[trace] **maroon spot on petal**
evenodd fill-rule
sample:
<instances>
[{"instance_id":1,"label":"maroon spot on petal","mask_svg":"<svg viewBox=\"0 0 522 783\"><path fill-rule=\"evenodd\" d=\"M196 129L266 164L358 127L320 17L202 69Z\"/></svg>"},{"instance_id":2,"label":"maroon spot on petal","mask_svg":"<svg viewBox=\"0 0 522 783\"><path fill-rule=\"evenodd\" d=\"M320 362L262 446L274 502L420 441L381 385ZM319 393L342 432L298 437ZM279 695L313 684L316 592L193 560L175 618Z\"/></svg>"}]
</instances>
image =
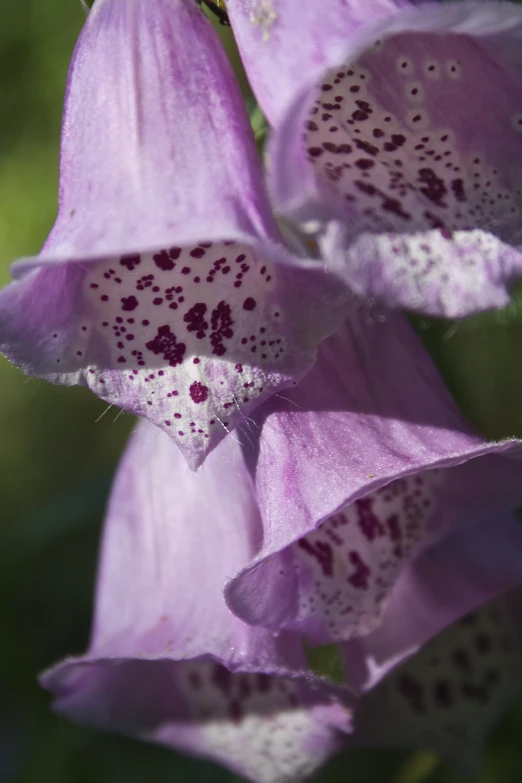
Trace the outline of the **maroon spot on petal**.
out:
<instances>
[{"instance_id":1,"label":"maroon spot on petal","mask_svg":"<svg viewBox=\"0 0 522 783\"><path fill-rule=\"evenodd\" d=\"M223 342L225 339L229 339L233 337L234 333L231 327L235 324L231 316L231 308L223 299L212 312L211 319L211 325L212 331L210 335L210 342L213 348L212 354L219 356L223 356L226 352L226 348Z\"/></svg>"},{"instance_id":2,"label":"maroon spot on petal","mask_svg":"<svg viewBox=\"0 0 522 783\"><path fill-rule=\"evenodd\" d=\"M368 142L363 140L357 139L355 142L357 148L363 151L372 156L376 156L379 151L378 147Z\"/></svg>"},{"instance_id":3,"label":"maroon spot on petal","mask_svg":"<svg viewBox=\"0 0 522 783\"><path fill-rule=\"evenodd\" d=\"M378 517L373 510L374 496L369 496L355 501L355 507L357 511L358 521L358 525L361 531L367 540L371 542L376 538L381 537L385 534L384 528Z\"/></svg>"},{"instance_id":4,"label":"maroon spot on petal","mask_svg":"<svg viewBox=\"0 0 522 783\"><path fill-rule=\"evenodd\" d=\"M317 561L321 568L323 575L329 577L333 575L333 551L331 545L325 542L319 541L312 543L306 538L303 538L297 542L298 546L310 556Z\"/></svg>"},{"instance_id":5,"label":"maroon spot on petal","mask_svg":"<svg viewBox=\"0 0 522 783\"><path fill-rule=\"evenodd\" d=\"M182 364L186 349L186 345L182 343L178 343L175 335L171 330L169 325L163 325L158 328L156 337L152 340L146 343L146 348L156 355L162 355L164 360L169 362L169 366L173 367Z\"/></svg>"},{"instance_id":6,"label":"maroon spot on petal","mask_svg":"<svg viewBox=\"0 0 522 783\"><path fill-rule=\"evenodd\" d=\"M205 315L207 310L207 305L201 302L196 304L185 313L183 319L187 326L187 331L196 333L195 335L197 339L203 339L205 336L208 329L208 323L205 319Z\"/></svg>"},{"instance_id":7,"label":"maroon spot on petal","mask_svg":"<svg viewBox=\"0 0 522 783\"><path fill-rule=\"evenodd\" d=\"M256 301L252 297L248 297L244 302L243 305L243 309L247 311L251 311L255 309L256 305Z\"/></svg>"},{"instance_id":8,"label":"maroon spot on petal","mask_svg":"<svg viewBox=\"0 0 522 783\"><path fill-rule=\"evenodd\" d=\"M189 387L190 396L194 403L199 404L204 402L208 399L209 393L208 387L202 384L198 380Z\"/></svg>"},{"instance_id":9,"label":"maroon spot on petal","mask_svg":"<svg viewBox=\"0 0 522 783\"><path fill-rule=\"evenodd\" d=\"M190 256L194 258L202 258L206 251L203 247L197 247L190 251Z\"/></svg>"},{"instance_id":10,"label":"maroon spot on petal","mask_svg":"<svg viewBox=\"0 0 522 783\"><path fill-rule=\"evenodd\" d=\"M124 267L129 271L133 271L135 267L141 263L141 258L139 254L132 254L130 255L125 255L120 258L120 265Z\"/></svg>"},{"instance_id":11,"label":"maroon spot on petal","mask_svg":"<svg viewBox=\"0 0 522 783\"><path fill-rule=\"evenodd\" d=\"M161 250L160 252L153 255L153 259L156 266L163 271L172 271L175 267L175 263L169 255L169 253L165 250Z\"/></svg>"},{"instance_id":12,"label":"maroon spot on petal","mask_svg":"<svg viewBox=\"0 0 522 783\"><path fill-rule=\"evenodd\" d=\"M359 169L363 170L367 170L371 168L375 165L375 161L374 161L370 159L361 158L356 161L355 164Z\"/></svg>"},{"instance_id":13,"label":"maroon spot on petal","mask_svg":"<svg viewBox=\"0 0 522 783\"><path fill-rule=\"evenodd\" d=\"M445 207L444 197L447 193L447 189L443 180L435 174L435 172L430 168L426 167L418 170L419 180L423 185L420 190L431 202L441 207Z\"/></svg>"},{"instance_id":14,"label":"maroon spot on petal","mask_svg":"<svg viewBox=\"0 0 522 783\"><path fill-rule=\"evenodd\" d=\"M390 212L406 220L411 220L411 215L404 210L400 201L396 199L391 198L387 198L382 201L382 209L385 211Z\"/></svg>"},{"instance_id":15,"label":"maroon spot on petal","mask_svg":"<svg viewBox=\"0 0 522 783\"><path fill-rule=\"evenodd\" d=\"M323 148L327 151L333 153L337 153L338 150L337 145L331 142L326 142L324 143L323 144Z\"/></svg>"},{"instance_id":16,"label":"maroon spot on petal","mask_svg":"<svg viewBox=\"0 0 522 783\"><path fill-rule=\"evenodd\" d=\"M131 311L135 310L138 305L138 301L135 296L132 295L128 297L121 297L122 307L121 307L122 311Z\"/></svg>"},{"instance_id":17,"label":"maroon spot on petal","mask_svg":"<svg viewBox=\"0 0 522 783\"><path fill-rule=\"evenodd\" d=\"M376 195L377 191L376 187L372 184L356 180L354 183L358 190L359 190L367 195Z\"/></svg>"},{"instance_id":18,"label":"maroon spot on petal","mask_svg":"<svg viewBox=\"0 0 522 783\"><path fill-rule=\"evenodd\" d=\"M463 180L460 178L452 181L451 184L451 188L455 196L456 200L462 202L466 201L466 197Z\"/></svg>"},{"instance_id":19,"label":"maroon spot on petal","mask_svg":"<svg viewBox=\"0 0 522 783\"><path fill-rule=\"evenodd\" d=\"M356 588L365 590L368 589L370 570L366 563L362 559L359 553L355 551L349 552L349 560L356 569L353 574L346 580Z\"/></svg>"}]
</instances>

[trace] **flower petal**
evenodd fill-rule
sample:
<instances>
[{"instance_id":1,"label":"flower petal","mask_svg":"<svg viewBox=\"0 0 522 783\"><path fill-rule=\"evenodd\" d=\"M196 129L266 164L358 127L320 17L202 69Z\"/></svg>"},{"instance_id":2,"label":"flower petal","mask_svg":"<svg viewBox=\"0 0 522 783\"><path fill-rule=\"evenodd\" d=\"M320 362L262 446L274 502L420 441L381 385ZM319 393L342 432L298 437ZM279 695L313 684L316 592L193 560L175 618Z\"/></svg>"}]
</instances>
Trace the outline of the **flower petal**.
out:
<instances>
[{"instance_id":1,"label":"flower petal","mask_svg":"<svg viewBox=\"0 0 522 783\"><path fill-rule=\"evenodd\" d=\"M261 167L238 87L215 32L195 3L185 0L100 0L91 12L72 60L63 126L59 216L40 256L17 264L14 271L17 278L0 296L0 350L26 371L59 383L87 385L104 399L146 417L173 436L194 468L248 410L275 391L296 381L313 362L316 345L337 324L334 303L341 298L331 281L311 263L296 276L290 267L292 257L281 244L265 192Z\"/></svg>"},{"instance_id":2,"label":"flower petal","mask_svg":"<svg viewBox=\"0 0 522 783\"><path fill-rule=\"evenodd\" d=\"M227 439L197 472L191 472L171 440L148 422L142 421L133 435L121 464L110 501L98 580L98 596L90 655L109 657L158 658L195 658L207 653L233 667L248 664L255 655L278 669L277 645L265 632L251 631L228 611L222 598L222 588L227 578L248 562L262 535L259 513L249 477L242 460L239 444L233 438ZM179 600L182 595L191 596L188 601Z\"/></svg>"},{"instance_id":3,"label":"flower petal","mask_svg":"<svg viewBox=\"0 0 522 783\"><path fill-rule=\"evenodd\" d=\"M65 662L44 674L43 685L55 693L55 710L78 721L214 760L256 783L287 783L309 777L334 753L341 748L347 726L346 712L329 697L327 691L280 677L269 677L263 674L232 674L220 664L200 660L173 663L168 661L98 662L92 665L76 661Z\"/></svg>"},{"instance_id":4,"label":"flower petal","mask_svg":"<svg viewBox=\"0 0 522 783\"><path fill-rule=\"evenodd\" d=\"M56 710L85 722L216 759L259 783L281 783L311 772L338 748L351 723L347 695L312 676L309 670L298 638L286 633L276 639L270 632L248 627L230 613L224 603L222 590L225 579L251 557L260 533L259 515L237 442L231 438L224 442L197 473L190 473L173 441L148 423L142 422L134 435L121 466L109 507L98 585L98 597L91 647L84 657L65 661L44 674L42 683L56 695Z\"/></svg>"},{"instance_id":5,"label":"flower petal","mask_svg":"<svg viewBox=\"0 0 522 783\"><path fill-rule=\"evenodd\" d=\"M352 639L344 648L350 687L357 693L370 690L392 670L417 652L431 639L469 611L504 593L522 582L522 529L517 517L510 515L502 517L497 515L457 531L425 550L403 570L390 595L389 600L378 627L368 635Z\"/></svg>"},{"instance_id":6,"label":"flower petal","mask_svg":"<svg viewBox=\"0 0 522 783\"><path fill-rule=\"evenodd\" d=\"M273 221L263 187L262 176L242 98L227 57L211 24L192 0L98 0L87 19L71 61L63 119L58 217L38 261L107 258L181 244L196 244L201 239L271 236Z\"/></svg>"},{"instance_id":7,"label":"flower petal","mask_svg":"<svg viewBox=\"0 0 522 783\"><path fill-rule=\"evenodd\" d=\"M227 600L233 611L246 621L276 630L285 627L305 634L316 645L369 633L378 625L393 586L408 562L426 547L461 527L514 507L522 500L522 462L500 455L519 452L518 442L488 444L475 436L457 412L425 352L407 323L400 316L368 325L360 312L322 346L316 368L279 403L262 407L255 418L258 431L242 429L247 459L254 475L264 526L263 546L251 564L226 587Z\"/></svg>"},{"instance_id":8,"label":"flower petal","mask_svg":"<svg viewBox=\"0 0 522 783\"><path fill-rule=\"evenodd\" d=\"M303 88L281 120L272 144L272 188L278 209L310 224L310 230L319 231L320 244L329 265L357 294L377 297L388 304L430 314L455 317L509 303L509 287L522 273L522 256L519 227L522 210L522 169L517 162L522 148L522 92L519 75L522 64L518 50L522 35L522 10L509 4L483 3L429 4L396 13L393 17L360 30L346 46L343 57L332 63L312 87ZM339 51L333 39L328 52Z\"/></svg>"},{"instance_id":9,"label":"flower petal","mask_svg":"<svg viewBox=\"0 0 522 783\"><path fill-rule=\"evenodd\" d=\"M477 762L483 741L522 687L522 665L520 629L511 614L508 600L503 598L482 607L442 633L379 686L362 699L358 712L355 742L365 745L404 745L432 749L453 761L460 762L470 772L477 773Z\"/></svg>"},{"instance_id":10,"label":"flower petal","mask_svg":"<svg viewBox=\"0 0 522 783\"><path fill-rule=\"evenodd\" d=\"M352 0L348 3L335 0L323 0L320 4L312 1L296 3L291 0L278 0L277 5L265 0L260 2L246 2L242 0L227 0L227 10L250 83L263 112L272 124L276 123L298 87L309 82L322 69L327 67L332 56L331 49L337 49L340 57L345 50L347 42L363 25L391 14L399 7L410 4L409 0Z\"/></svg>"}]
</instances>

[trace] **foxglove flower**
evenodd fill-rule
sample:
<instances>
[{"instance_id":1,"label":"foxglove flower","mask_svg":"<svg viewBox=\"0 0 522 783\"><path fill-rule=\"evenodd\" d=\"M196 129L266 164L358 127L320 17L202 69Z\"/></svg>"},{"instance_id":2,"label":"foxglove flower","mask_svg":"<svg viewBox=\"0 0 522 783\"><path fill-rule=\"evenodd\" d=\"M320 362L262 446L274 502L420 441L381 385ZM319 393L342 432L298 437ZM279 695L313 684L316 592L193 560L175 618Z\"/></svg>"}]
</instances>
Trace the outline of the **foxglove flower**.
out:
<instances>
[{"instance_id":1,"label":"foxglove flower","mask_svg":"<svg viewBox=\"0 0 522 783\"><path fill-rule=\"evenodd\" d=\"M263 405L239 431L255 488L264 528L263 542L251 563L226 586L228 606L246 622L272 629L299 631L314 645L345 641L378 630L389 612L394 634L413 650L471 607L519 582L522 565L517 561L522 532L516 519L504 516L522 501L522 466L519 441L487 443L473 433L458 412L422 345L403 317L397 314L372 323L361 310L321 345L316 366L297 387ZM382 676L395 656L384 640L378 663L373 666L373 677ZM367 684L363 674L350 684L358 691ZM382 385L382 377L393 378L396 382Z\"/></svg>"},{"instance_id":2,"label":"foxglove flower","mask_svg":"<svg viewBox=\"0 0 522 783\"><path fill-rule=\"evenodd\" d=\"M89 385L101 398L149 419L176 439L192 467L255 405L271 393L296 381L312 364L317 343L338 324L335 305L340 296L324 274L308 261L306 271L292 269L292 255L283 246L268 204L260 162L238 86L214 30L194 0L96 0L78 43L70 67L62 135L59 215L39 257L19 262L14 269L15 281L0 294L0 350L27 372L60 383Z\"/></svg>"},{"instance_id":3,"label":"foxglove flower","mask_svg":"<svg viewBox=\"0 0 522 783\"><path fill-rule=\"evenodd\" d=\"M190 473L173 441L148 422L141 422L124 458L109 506L98 584L98 597L91 648L84 657L66 661L45 674L42 683L56 694L56 709L78 720L211 758L260 783L284 783L306 777L340 746L351 726L350 698L345 689L333 687L310 671L298 636L284 633L276 638L272 633L245 625L227 609L222 592L224 582L252 557L262 535L259 513L237 440L228 437L196 473Z\"/></svg>"},{"instance_id":4,"label":"foxglove flower","mask_svg":"<svg viewBox=\"0 0 522 783\"><path fill-rule=\"evenodd\" d=\"M454 317L508 304L510 284L522 274L521 210L522 191L522 9L508 2L410 2L406 0L338 0L262 3L229 0L229 12L250 81L274 129L270 151L271 188L277 208L317 234L328 267L357 294L376 296L390 305L430 314Z\"/></svg>"},{"instance_id":5,"label":"foxglove flower","mask_svg":"<svg viewBox=\"0 0 522 783\"><path fill-rule=\"evenodd\" d=\"M302 780L342 746L366 741L358 732L355 693L363 698L433 636L467 611L522 582L522 528L508 510L521 500L521 462L507 457L517 444L483 444L459 417L420 344L400 316L385 323L368 323L361 313L321 346L318 365L288 397L264 404L248 430L245 423L220 445L196 473L189 472L171 439L148 423L141 422L124 459L111 500L103 545L93 637L86 656L66 661L45 674L42 683L56 695L56 709L77 719L212 758L259 783ZM334 684L317 672L313 647L335 641L341 659L348 662L343 683ZM414 404L401 394L387 396L374 379L385 355L408 388L418 383ZM356 731L351 741L353 708Z\"/></svg>"}]
</instances>

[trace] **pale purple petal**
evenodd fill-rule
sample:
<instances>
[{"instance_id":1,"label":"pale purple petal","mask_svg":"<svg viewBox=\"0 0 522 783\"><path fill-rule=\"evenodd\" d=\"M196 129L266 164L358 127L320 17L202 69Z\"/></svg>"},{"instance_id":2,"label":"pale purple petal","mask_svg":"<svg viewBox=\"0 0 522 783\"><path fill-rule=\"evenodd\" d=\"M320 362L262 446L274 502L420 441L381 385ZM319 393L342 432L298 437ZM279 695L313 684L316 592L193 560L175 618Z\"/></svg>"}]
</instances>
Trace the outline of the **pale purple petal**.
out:
<instances>
[{"instance_id":1,"label":"pale purple petal","mask_svg":"<svg viewBox=\"0 0 522 783\"><path fill-rule=\"evenodd\" d=\"M357 693L372 689L384 676L422 648L424 644L469 611L514 587L522 582L522 529L518 517L508 515L492 517L459 530L426 550L403 570L392 591L378 627L367 635L352 639L344 646L349 685Z\"/></svg>"},{"instance_id":2,"label":"pale purple petal","mask_svg":"<svg viewBox=\"0 0 522 783\"><path fill-rule=\"evenodd\" d=\"M231 667L249 666L257 656L276 669L280 666L277 644L267 633L250 629L229 612L223 601L222 590L226 580L248 562L260 544L262 534L261 521L250 479L242 459L240 447L234 438L226 439L197 472L191 472L177 448L167 436L148 422L142 421L133 435L121 464L110 500L98 578L98 594L90 656L101 657L194 658L207 654L226 662Z\"/></svg>"},{"instance_id":3,"label":"pale purple petal","mask_svg":"<svg viewBox=\"0 0 522 783\"><path fill-rule=\"evenodd\" d=\"M357 717L357 728L353 744L414 746L434 750L450 760L461 764L469 772L476 773L482 744L491 730L522 688L522 653L519 623L513 618L507 597L485 605L445 631L361 700Z\"/></svg>"},{"instance_id":4,"label":"pale purple petal","mask_svg":"<svg viewBox=\"0 0 522 783\"><path fill-rule=\"evenodd\" d=\"M335 302L343 296L311 261L297 277L289 266L292 258L280 241L266 195L260 163L239 88L215 32L193 0L99 0L90 14L72 59L63 125L59 217L39 257L15 265L16 280L0 295L0 350L27 372L61 383L87 385L105 400L151 420L176 439L192 467L253 407L269 394L303 376L313 361L317 342L336 326Z\"/></svg>"},{"instance_id":5,"label":"pale purple petal","mask_svg":"<svg viewBox=\"0 0 522 783\"><path fill-rule=\"evenodd\" d=\"M353 315L343 328L321 346L317 364L304 381L280 400L260 409L250 429L242 428L243 446L254 477L264 525L263 545L252 564L227 586L227 599L233 611L246 621L275 629L286 628L306 634L315 645L370 633L379 623L394 585L409 561L427 547L459 528L515 507L522 499L522 461L502 454L520 454L518 441L488 444L475 435L459 415L425 351L407 323L399 316L366 323L362 312Z\"/></svg>"},{"instance_id":6,"label":"pale purple petal","mask_svg":"<svg viewBox=\"0 0 522 783\"><path fill-rule=\"evenodd\" d=\"M438 476L433 470L418 476L407 476L347 505L340 511L320 524L318 528L290 546L284 566L293 570L298 603L284 620L283 626L304 633L315 643L324 643L346 639L367 633L379 624L386 601L397 578L427 534L426 528L436 505Z\"/></svg>"},{"instance_id":7,"label":"pale purple petal","mask_svg":"<svg viewBox=\"0 0 522 783\"><path fill-rule=\"evenodd\" d=\"M335 63L330 58L338 51L336 41L326 44L330 65L314 85L298 90L274 134L271 152L272 188L277 206L283 212L305 222L309 231L316 232L328 266L358 294L377 297L390 305L432 314L455 317L509 303L509 286L522 274L520 221L522 206L522 168L518 162L522 149L522 90L520 83L522 28L522 10L510 4L464 2L427 5L399 12L383 21L359 29Z\"/></svg>"},{"instance_id":8,"label":"pale purple petal","mask_svg":"<svg viewBox=\"0 0 522 783\"><path fill-rule=\"evenodd\" d=\"M166 661L98 662L91 664L75 661L65 662L44 675L42 684L56 695L55 710L77 721L214 760L256 783L287 783L308 778L346 741L347 711L337 704L325 688L312 688L301 682L262 674L232 674L220 664L199 659L174 663Z\"/></svg>"},{"instance_id":9,"label":"pale purple petal","mask_svg":"<svg viewBox=\"0 0 522 783\"><path fill-rule=\"evenodd\" d=\"M123 461L112 496L103 543L93 635L89 651L81 658L66 660L43 675L42 683L56 695L55 709L75 719L215 759L259 783L282 783L309 774L340 746L350 726L348 695L311 675L298 637L283 633L277 638L262 629L248 627L230 613L223 600L224 581L248 560L259 545L260 521L251 485L236 440L228 438L197 473L190 472L173 441L150 424L143 422L135 433Z\"/></svg>"},{"instance_id":10,"label":"pale purple petal","mask_svg":"<svg viewBox=\"0 0 522 783\"><path fill-rule=\"evenodd\" d=\"M272 124L277 123L285 107L292 99L297 88L307 83L332 62L332 56L335 51L341 59L346 49L347 41L365 24L388 16L401 7L408 7L411 3L407 0L336 0L307 0L297 3L293 0L280 0L276 3L245 0L227 0L227 10L250 83L264 113Z\"/></svg>"}]
</instances>

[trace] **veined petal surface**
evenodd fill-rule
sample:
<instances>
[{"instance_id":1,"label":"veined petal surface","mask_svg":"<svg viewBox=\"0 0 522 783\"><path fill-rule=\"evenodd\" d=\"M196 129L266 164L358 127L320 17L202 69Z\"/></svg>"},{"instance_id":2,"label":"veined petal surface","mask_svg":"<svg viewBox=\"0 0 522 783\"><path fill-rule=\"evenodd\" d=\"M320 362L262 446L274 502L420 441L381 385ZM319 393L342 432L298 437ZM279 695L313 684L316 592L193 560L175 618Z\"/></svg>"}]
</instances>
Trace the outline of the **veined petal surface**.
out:
<instances>
[{"instance_id":1,"label":"veined petal surface","mask_svg":"<svg viewBox=\"0 0 522 783\"><path fill-rule=\"evenodd\" d=\"M297 3L292 0L227 0L227 11L248 77L260 106L272 125L276 125L298 87L310 81L319 72L330 64L334 50L342 57L348 42L364 24L392 15L398 8L411 6L409 0L327 0L320 3L308 1Z\"/></svg>"},{"instance_id":2,"label":"veined petal surface","mask_svg":"<svg viewBox=\"0 0 522 783\"><path fill-rule=\"evenodd\" d=\"M90 14L75 51L70 69L62 136L59 216L40 255L14 265L15 281L0 294L0 349L27 372L59 383L88 385L98 396L152 421L177 440L191 466L196 467L210 450L253 407L273 392L296 381L313 363L317 343L336 326L336 306L343 294L313 262L294 274L291 254L283 247L266 196L260 162L238 86L214 29L191 0L99 0Z\"/></svg>"},{"instance_id":3,"label":"veined petal surface","mask_svg":"<svg viewBox=\"0 0 522 783\"><path fill-rule=\"evenodd\" d=\"M77 720L215 759L257 783L285 783L308 776L340 746L350 728L349 693L315 677L308 668L299 637L283 633L278 638L263 629L249 627L229 612L222 597L225 580L253 555L260 532L260 520L250 481L237 442L231 438L223 442L196 474L189 470L174 443L150 423L142 422L131 440L116 482L107 518L97 590L97 603L91 647L84 657L64 661L43 675L42 684L56 695L55 709Z\"/></svg>"}]
</instances>

